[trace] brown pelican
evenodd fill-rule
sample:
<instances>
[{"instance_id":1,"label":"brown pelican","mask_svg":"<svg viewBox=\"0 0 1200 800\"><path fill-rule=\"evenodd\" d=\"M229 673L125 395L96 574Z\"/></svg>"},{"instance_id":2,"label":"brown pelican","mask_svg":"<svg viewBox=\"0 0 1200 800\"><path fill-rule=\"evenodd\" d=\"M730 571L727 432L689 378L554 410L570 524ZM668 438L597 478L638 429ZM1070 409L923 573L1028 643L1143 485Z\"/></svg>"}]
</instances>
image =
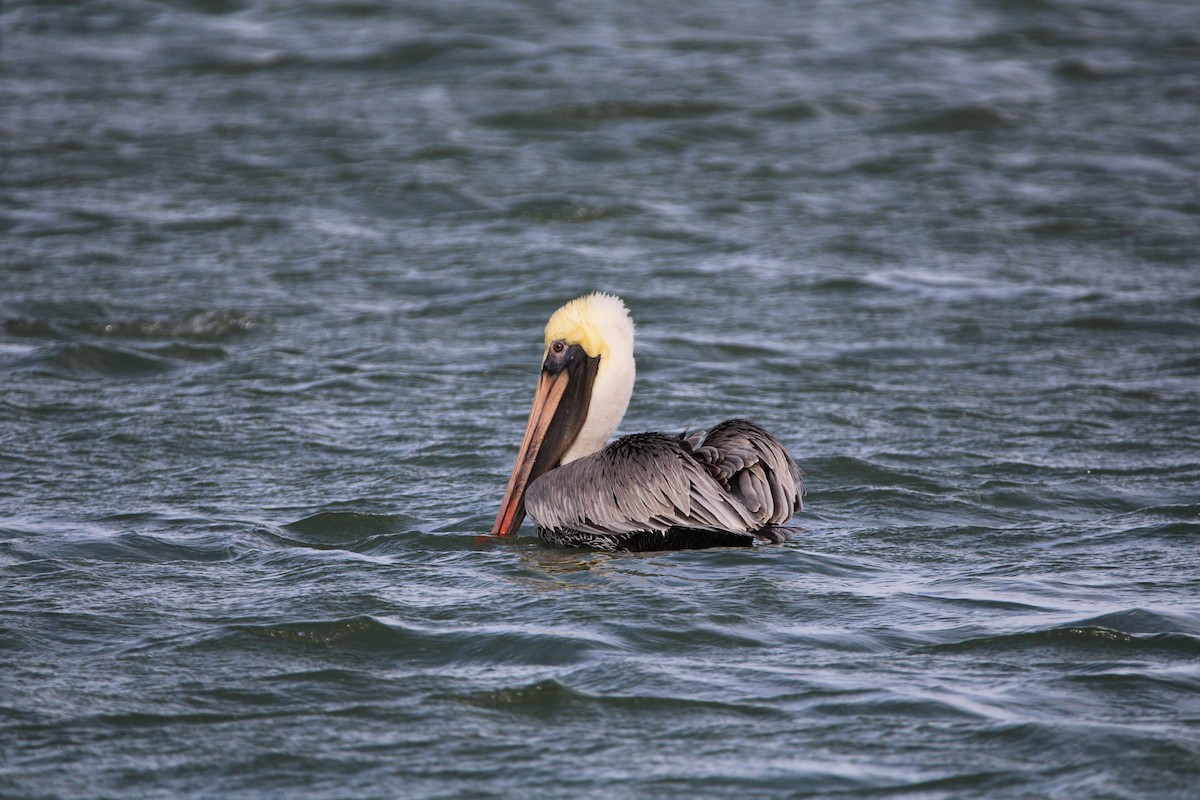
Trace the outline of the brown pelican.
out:
<instances>
[{"instance_id":1,"label":"brown pelican","mask_svg":"<svg viewBox=\"0 0 1200 800\"><path fill-rule=\"evenodd\" d=\"M749 546L756 541L785 542L789 531L779 527L802 508L802 472L780 442L755 422L731 418L702 433L688 434L637 433L606 443L624 416L632 391L635 373L633 354L634 325L622 300L610 294L594 293L569 302L553 314L546 326L541 372L525 433L492 533L506 537L518 529L527 511L536 522L540 538L561 545L625 551L702 548L717 546Z\"/></svg>"}]
</instances>

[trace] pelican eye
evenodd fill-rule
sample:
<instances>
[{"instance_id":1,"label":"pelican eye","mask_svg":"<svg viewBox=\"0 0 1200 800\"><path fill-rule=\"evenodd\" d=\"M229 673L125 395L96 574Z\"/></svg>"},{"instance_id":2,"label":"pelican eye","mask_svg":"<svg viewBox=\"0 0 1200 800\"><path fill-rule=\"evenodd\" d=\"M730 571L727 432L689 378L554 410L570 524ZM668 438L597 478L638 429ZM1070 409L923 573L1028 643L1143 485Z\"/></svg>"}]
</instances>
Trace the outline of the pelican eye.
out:
<instances>
[{"instance_id":1,"label":"pelican eye","mask_svg":"<svg viewBox=\"0 0 1200 800\"><path fill-rule=\"evenodd\" d=\"M560 339L561 340L555 340L551 345L551 350L554 354L559 355L563 354L566 351L567 347L564 341Z\"/></svg>"}]
</instances>

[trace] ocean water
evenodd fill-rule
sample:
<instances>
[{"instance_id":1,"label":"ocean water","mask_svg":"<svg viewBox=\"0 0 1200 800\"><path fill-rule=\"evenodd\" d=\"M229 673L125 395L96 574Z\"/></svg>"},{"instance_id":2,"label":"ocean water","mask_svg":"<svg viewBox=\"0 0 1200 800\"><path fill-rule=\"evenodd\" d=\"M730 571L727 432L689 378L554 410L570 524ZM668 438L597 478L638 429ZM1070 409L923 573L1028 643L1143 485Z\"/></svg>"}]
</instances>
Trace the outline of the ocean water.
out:
<instances>
[{"instance_id":1,"label":"ocean water","mask_svg":"<svg viewBox=\"0 0 1200 800\"><path fill-rule=\"evenodd\" d=\"M0 796L7 798L825 798L1196 798L1200 782L1200 7L1189 0L1020 0L1016 2L512 2L10 1L0 6ZM593 288L623 295L638 325L638 382L622 431L699 429L733 414L759 420L784 440L807 473L807 507L789 544L740 550L611 555L551 548L526 529L511 541L486 538L523 430L549 313Z\"/></svg>"}]
</instances>

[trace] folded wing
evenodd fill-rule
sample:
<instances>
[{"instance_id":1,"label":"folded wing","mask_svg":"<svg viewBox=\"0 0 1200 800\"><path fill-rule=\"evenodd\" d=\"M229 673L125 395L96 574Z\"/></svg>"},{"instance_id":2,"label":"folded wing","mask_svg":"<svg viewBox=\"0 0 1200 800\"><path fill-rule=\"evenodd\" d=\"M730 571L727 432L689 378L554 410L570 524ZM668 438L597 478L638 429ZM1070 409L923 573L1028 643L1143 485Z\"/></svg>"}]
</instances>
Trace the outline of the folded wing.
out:
<instances>
[{"instance_id":1,"label":"folded wing","mask_svg":"<svg viewBox=\"0 0 1200 800\"><path fill-rule=\"evenodd\" d=\"M540 527L546 530L612 535L690 528L754 535L765 527L785 523L801 505L801 472L776 438L752 421L734 419L725 421L706 434L672 436L656 433L636 434L620 438L601 451L551 470L529 486L525 507Z\"/></svg>"}]
</instances>

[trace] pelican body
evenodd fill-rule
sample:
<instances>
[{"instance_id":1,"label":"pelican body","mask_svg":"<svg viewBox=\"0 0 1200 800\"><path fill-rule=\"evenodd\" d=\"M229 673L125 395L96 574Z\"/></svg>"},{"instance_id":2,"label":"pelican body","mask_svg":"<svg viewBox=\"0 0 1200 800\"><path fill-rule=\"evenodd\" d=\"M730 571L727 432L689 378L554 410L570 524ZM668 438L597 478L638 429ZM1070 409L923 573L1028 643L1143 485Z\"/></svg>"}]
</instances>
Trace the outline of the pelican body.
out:
<instances>
[{"instance_id":1,"label":"pelican body","mask_svg":"<svg viewBox=\"0 0 1200 800\"><path fill-rule=\"evenodd\" d=\"M785 542L789 531L781 526L802 508L802 472L781 443L760 425L745 419L729 419L704 432L689 434L636 433L607 444L625 414L636 376L633 355L634 325L620 297L595 292L567 303L552 316L546 327L541 372L527 426L492 532L500 536L514 535L528 511L542 539L555 544L612 551L687 549Z\"/></svg>"}]
</instances>

